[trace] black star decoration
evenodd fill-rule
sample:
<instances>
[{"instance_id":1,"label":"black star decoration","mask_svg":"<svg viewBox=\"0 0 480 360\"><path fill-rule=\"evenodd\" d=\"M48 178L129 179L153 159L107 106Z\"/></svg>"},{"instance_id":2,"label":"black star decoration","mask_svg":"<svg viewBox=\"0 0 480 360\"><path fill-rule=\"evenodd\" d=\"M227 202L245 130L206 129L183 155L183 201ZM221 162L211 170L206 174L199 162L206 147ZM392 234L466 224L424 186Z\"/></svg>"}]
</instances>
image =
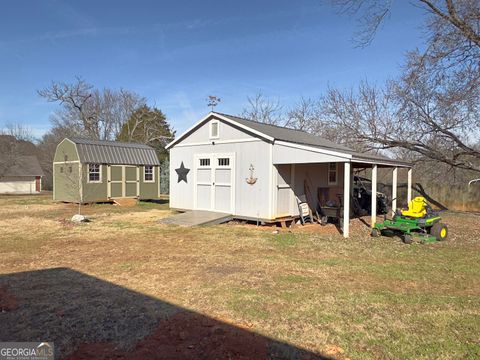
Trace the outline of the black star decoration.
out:
<instances>
[{"instance_id":1,"label":"black star decoration","mask_svg":"<svg viewBox=\"0 0 480 360\"><path fill-rule=\"evenodd\" d=\"M178 183L182 181L185 181L187 184L187 175L191 169L185 168L183 161L182 160L180 167L176 169L175 170L178 175Z\"/></svg>"}]
</instances>

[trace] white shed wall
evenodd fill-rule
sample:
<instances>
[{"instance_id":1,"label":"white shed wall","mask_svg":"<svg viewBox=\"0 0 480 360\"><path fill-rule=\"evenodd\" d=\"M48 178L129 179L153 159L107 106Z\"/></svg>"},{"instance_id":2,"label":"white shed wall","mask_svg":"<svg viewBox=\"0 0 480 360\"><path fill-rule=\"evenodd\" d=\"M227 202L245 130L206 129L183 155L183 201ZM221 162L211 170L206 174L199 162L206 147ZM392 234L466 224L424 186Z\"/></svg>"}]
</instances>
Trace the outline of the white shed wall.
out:
<instances>
[{"instance_id":1,"label":"white shed wall","mask_svg":"<svg viewBox=\"0 0 480 360\"><path fill-rule=\"evenodd\" d=\"M172 208L189 210L194 208L195 201L194 196L194 178L195 166L194 159L196 155L207 154L235 154L234 185L234 209L233 213L236 217L270 219L274 211L272 188L273 178L273 167L271 163L271 155L272 145L264 141L233 127L227 123L221 122L219 129L219 139L209 139L209 124L207 123L198 129L170 150L170 204ZM183 181L179 182L175 169L179 168L182 161L190 171L187 176L188 184ZM253 176L258 179L254 185L247 184L246 179L250 177L250 164L255 168ZM214 141L215 145L210 144Z\"/></svg>"},{"instance_id":2,"label":"white shed wall","mask_svg":"<svg viewBox=\"0 0 480 360\"><path fill-rule=\"evenodd\" d=\"M286 164L309 163L318 163L329 162L346 161L345 157L337 155L332 151L330 155L328 150L323 152L319 149L314 151L310 150L297 148L294 146L289 146L285 145L275 144L273 151L273 164Z\"/></svg>"},{"instance_id":3,"label":"white shed wall","mask_svg":"<svg viewBox=\"0 0 480 360\"><path fill-rule=\"evenodd\" d=\"M235 154L234 184L234 206L233 215L240 218L261 219L271 219L291 215L299 215L295 196L305 194L305 180L309 185L313 201L317 202L317 191L319 187L331 189L330 194L343 193L343 162L349 161L348 155L339 154L334 151L300 148L286 144L272 144L252 134L220 120L214 119L219 122L219 137L214 139L210 138L210 122L207 122L170 149L170 204L171 208L188 210L195 209L195 176L196 162L199 162L199 155L216 154ZM328 184L328 163L337 163L337 183ZM178 181L178 176L175 170L180 167L182 162L190 171L187 176L188 183ZM250 164L254 167L253 177L257 178L255 185L249 185L245 180L250 177ZM202 194L196 197L204 204L209 202L208 195ZM208 182L210 178L201 172L202 180Z\"/></svg>"},{"instance_id":4,"label":"white shed wall","mask_svg":"<svg viewBox=\"0 0 480 360\"><path fill-rule=\"evenodd\" d=\"M243 130L233 126L221 120L213 119L213 121L217 121L220 123L219 130L219 137L214 139L210 138L210 126L211 120L198 128L190 134L183 140L178 144L174 146L177 147L178 145L183 146L186 144L199 144L208 142L211 143L212 141L217 142L229 141L234 140L240 140L249 139L253 138L252 134L247 133Z\"/></svg>"}]
</instances>

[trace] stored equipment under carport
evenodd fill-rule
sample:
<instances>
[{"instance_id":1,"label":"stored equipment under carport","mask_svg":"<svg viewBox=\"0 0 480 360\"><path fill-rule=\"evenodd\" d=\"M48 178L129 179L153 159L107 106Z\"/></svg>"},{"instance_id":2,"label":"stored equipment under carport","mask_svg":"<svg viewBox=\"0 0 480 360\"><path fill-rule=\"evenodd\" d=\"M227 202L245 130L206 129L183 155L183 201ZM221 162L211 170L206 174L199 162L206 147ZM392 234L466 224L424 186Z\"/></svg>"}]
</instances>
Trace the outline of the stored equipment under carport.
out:
<instances>
[{"instance_id":1,"label":"stored equipment under carport","mask_svg":"<svg viewBox=\"0 0 480 360\"><path fill-rule=\"evenodd\" d=\"M408 210L402 210L396 213L392 220L386 220L381 223L377 223L372 230L371 234L374 238L380 236L388 231L401 234L404 242L408 244L416 240L427 243L446 240L448 236L448 229L446 225L441 222L441 216L431 208L423 197L417 197L409 203Z\"/></svg>"}]
</instances>

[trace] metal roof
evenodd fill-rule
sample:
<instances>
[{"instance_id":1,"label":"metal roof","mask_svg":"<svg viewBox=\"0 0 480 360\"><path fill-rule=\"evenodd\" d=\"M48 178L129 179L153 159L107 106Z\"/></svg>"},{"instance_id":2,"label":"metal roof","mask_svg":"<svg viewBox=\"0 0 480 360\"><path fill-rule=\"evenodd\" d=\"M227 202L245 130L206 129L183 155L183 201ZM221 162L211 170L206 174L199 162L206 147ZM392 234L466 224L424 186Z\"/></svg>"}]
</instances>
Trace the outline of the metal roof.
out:
<instances>
[{"instance_id":1,"label":"metal roof","mask_svg":"<svg viewBox=\"0 0 480 360\"><path fill-rule=\"evenodd\" d=\"M303 131L269 124L262 123L247 119L225 114L219 113L218 114L267 135L277 140L290 142L307 145L311 145L334 150L351 150L344 146L314 135L309 134Z\"/></svg>"},{"instance_id":2,"label":"metal roof","mask_svg":"<svg viewBox=\"0 0 480 360\"><path fill-rule=\"evenodd\" d=\"M300 145L304 145L321 149L334 151L351 156L352 161L361 164L369 163L378 165L412 167L411 163L405 161L392 159L381 155L366 153L361 153L344 146L323 138L307 133L303 131L259 122L227 114L215 112L212 112L203 119L167 145L167 149L172 147L207 121L213 117L230 122L234 125L237 123L245 132L249 130L258 136L262 136L269 141L282 141Z\"/></svg>"},{"instance_id":3,"label":"metal roof","mask_svg":"<svg viewBox=\"0 0 480 360\"><path fill-rule=\"evenodd\" d=\"M79 158L82 163L120 164L125 165L160 165L156 152L153 148L145 144L110 141L92 140L80 138L67 138L71 141L76 144Z\"/></svg>"},{"instance_id":4,"label":"metal roof","mask_svg":"<svg viewBox=\"0 0 480 360\"><path fill-rule=\"evenodd\" d=\"M44 173L42 169L36 156L18 156L13 158L9 162L8 167L3 173L3 177L11 177L34 176L44 176Z\"/></svg>"},{"instance_id":5,"label":"metal roof","mask_svg":"<svg viewBox=\"0 0 480 360\"><path fill-rule=\"evenodd\" d=\"M277 140L331 150L352 155L352 161L360 163L365 161L390 165L411 166L411 163L404 161L392 159L381 155L366 153L361 153L344 146L314 135L307 133L303 131L259 122L226 114L212 112L213 115L218 114L242 125L262 133L276 140Z\"/></svg>"}]
</instances>

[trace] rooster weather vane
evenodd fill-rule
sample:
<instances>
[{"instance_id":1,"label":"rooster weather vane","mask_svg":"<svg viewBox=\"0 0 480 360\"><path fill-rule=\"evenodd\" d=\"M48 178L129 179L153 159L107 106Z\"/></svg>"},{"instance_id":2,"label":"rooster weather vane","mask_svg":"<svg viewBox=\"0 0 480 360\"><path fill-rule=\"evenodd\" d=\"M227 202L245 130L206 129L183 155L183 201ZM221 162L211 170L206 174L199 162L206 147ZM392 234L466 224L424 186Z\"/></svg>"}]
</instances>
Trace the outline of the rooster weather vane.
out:
<instances>
[{"instance_id":1,"label":"rooster weather vane","mask_svg":"<svg viewBox=\"0 0 480 360\"><path fill-rule=\"evenodd\" d=\"M253 177L254 173L254 168L252 164L251 163L249 169L250 173L250 177L246 179L247 184L252 185L256 183L257 179L256 177Z\"/></svg>"}]
</instances>

